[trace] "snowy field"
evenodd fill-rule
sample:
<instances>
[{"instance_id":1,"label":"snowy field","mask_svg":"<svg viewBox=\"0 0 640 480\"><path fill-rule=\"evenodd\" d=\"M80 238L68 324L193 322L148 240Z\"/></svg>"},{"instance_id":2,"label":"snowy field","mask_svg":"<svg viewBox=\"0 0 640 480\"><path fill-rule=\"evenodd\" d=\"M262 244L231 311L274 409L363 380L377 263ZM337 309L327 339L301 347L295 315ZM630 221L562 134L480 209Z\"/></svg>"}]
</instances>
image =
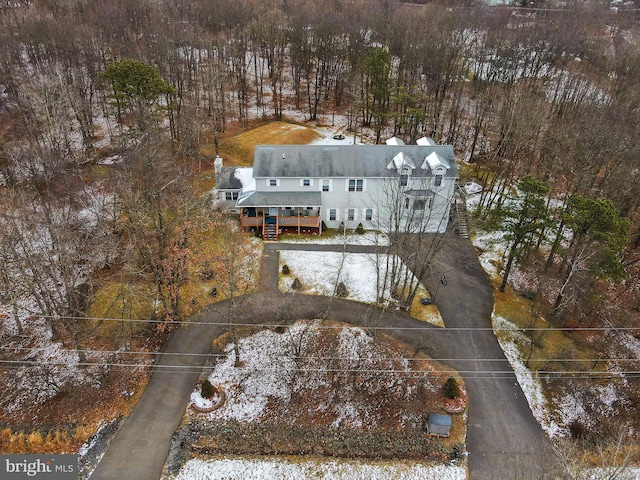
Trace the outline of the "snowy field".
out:
<instances>
[{"instance_id":1,"label":"snowy field","mask_svg":"<svg viewBox=\"0 0 640 480\"><path fill-rule=\"evenodd\" d=\"M310 459L303 461L270 457L269 460L259 459L228 458L204 461L195 459L187 462L175 480L300 480L314 479L373 480L466 480L465 469L458 466L440 465L434 466L413 462L391 462L369 463L350 460L335 460L327 461Z\"/></svg>"}]
</instances>

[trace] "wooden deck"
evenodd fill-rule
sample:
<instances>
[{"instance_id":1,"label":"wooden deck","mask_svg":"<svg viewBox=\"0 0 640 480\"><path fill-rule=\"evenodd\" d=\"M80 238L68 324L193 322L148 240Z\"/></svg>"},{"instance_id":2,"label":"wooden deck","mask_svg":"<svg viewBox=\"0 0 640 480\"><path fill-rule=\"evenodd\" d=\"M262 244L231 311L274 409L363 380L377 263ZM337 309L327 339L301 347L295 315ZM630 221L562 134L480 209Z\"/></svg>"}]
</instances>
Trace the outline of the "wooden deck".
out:
<instances>
[{"instance_id":1,"label":"wooden deck","mask_svg":"<svg viewBox=\"0 0 640 480\"><path fill-rule=\"evenodd\" d=\"M281 217L283 216L275 217L255 217L241 216L240 219L242 227L263 227L265 224L265 218L275 218L275 225L281 227L319 227L321 222L321 216L295 216Z\"/></svg>"},{"instance_id":2,"label":"wooden deck","mask_svg":"<svg viewBox=\"0 0 640 480\"><path fill-rule=\"evenodd\" d=\"M319 215L313 216L306 216L302 215L296 216L248 216L242 215L240 219L242 229L249 228L258 228L262 229L264 240L277 240L277 235L280 230L284 228L288 230L296 229L298 234L303 233L303 229L313 228L318 229L318 233L321 233L321 218ZM268 238L265 237L269 231Z\"/></svg>"}]
</instances>

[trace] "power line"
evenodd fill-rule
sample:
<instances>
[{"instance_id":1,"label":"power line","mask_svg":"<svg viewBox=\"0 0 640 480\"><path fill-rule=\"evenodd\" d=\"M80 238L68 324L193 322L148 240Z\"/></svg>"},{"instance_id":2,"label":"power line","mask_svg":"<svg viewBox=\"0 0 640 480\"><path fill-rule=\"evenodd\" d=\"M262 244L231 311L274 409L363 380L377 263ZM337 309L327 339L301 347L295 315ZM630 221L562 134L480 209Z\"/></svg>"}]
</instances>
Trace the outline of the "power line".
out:
<instances>
[{"instance_id":1,"label":"power line","mask_svg":"<svg viewBox=\"0 0 640 480\"><path fill-rule=\"evenodd\" d=\"M455 373L459 374L465 379L517 379L517 374L512 371L472 370L459 370L455 372L451 370L416 370L376 369L297 368L287 368L285 372L321 373L366 374L402 376L411 377L441 377L450 376ZM592 372L558 371L551 372L547 371L539 371L535 376L539 379L545 380L564 379L599 380L624 380L630 378L640 378L640 372L634 371L624 371L596 373ZM83 367L95 366L109 366L136 369L152 368L157 372L178 374L182 375L191 373L196 374L201 373L201 367L175 365L123 364L108 363L98 364L87 362L76 364ZM45 363L35 362L30 362L26 365L20 365L26 362L14 361L0 361L10 369L35 368L45 365L50 366L67 366L63 363L49 362ZM252 370L251 374L278 373L283 369L256 369Z\"/></svg>"},{"instance_id":2,"label":"power line","mask_svg":"<svg viewBox=\"0 0 640 480\"><path fill-rule=\"evenodd\" d=\"M342 325L310 325L309 328L324 329L353 329L376 330L419 330L433 332L462 331L495 331L502 332L557 331L561 332L568 331L578 331L582 332L595 331L640 331L640 326L630 327L617 327L611 326L603 327L510 327L435 327L429 324L424 326L407 327L403 326L392 326ZM153 319L137 319L107 318L72 316L38 315L38 317L56 320L74 320L107 321L130 323L143 323L177 325L183 326L188 325L203 325L208 326L274 328L288 327L292 325L285 323L244 323L231 321L215 322L193 321L173 321Z\"/></svg>"},{"instance_id":3,"label":"power line","mask_svg":"<svg viewBox=\"0 0 640 480\"><path fill-rule=\"evenodd\" d=\"M455 357L443 358L429 357L425 358L413 357L386 357L364 358L360 357L312 356L288 355L284 352L281 357L298 361L303 360L348 361L373 362L380 361L419 362L424 361L455 362L508 362L507 358L486 358L482 357L464 358ZM227 357L229 353L211 353L167 352L108 350L84 349L72 350L63 350L67 353L74 353L81 352L85 354L126 355L154 356L159 357L165 356L192 357L223 358ZM528 359L529 362L566 363L620 362L640 362L640 358L612 357L569 358L565 359L559 358L536 357ZM0 346L0 350L17 352L38 352L50 350L46 347Z\"/></svg>"}]
</instances>

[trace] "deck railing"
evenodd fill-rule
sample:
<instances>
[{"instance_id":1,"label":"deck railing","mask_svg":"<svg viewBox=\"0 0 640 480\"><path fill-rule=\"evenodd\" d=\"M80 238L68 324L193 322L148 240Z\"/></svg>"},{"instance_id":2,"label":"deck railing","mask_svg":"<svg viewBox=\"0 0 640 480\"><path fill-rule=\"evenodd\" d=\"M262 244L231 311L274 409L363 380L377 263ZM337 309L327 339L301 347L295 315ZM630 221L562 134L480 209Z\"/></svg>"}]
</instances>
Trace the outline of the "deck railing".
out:
<instances>
[{"instance_id":1,"label":"deck railing","mask_svg":"<svg viewBox=\"0 0 640 480\"><path fill-rule=\"evenodd\" d=\"M276 224L280 227L311 227L316 228L320 226L321 221L321 217L316 215L317 216L289 216L267 217L276 219ZM251 217L242 215L240 219L242 227L263 227L265 217L261 216Z\"/></svg>"}]
</instances>

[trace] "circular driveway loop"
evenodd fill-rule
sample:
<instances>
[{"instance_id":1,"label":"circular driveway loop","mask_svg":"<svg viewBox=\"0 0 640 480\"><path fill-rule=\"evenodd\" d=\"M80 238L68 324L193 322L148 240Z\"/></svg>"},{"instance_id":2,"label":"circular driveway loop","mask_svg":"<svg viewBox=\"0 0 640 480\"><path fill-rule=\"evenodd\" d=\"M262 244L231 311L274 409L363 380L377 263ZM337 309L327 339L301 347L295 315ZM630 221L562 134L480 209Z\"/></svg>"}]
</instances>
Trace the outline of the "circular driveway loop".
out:
<instances>
[{"instance_id":1,"label":"circular driveway loop","mask_svg":"<svg viewBox=\"0 0 640 480\"><path fill-rule=\"evenodd\" d=\"M474 480L551 478L553 458L548 440L534 417L492 330L465 330L469 328L489 328L493 303L492 291L469 240L454 238L433 262L434 276L425 283L434 288L442 272L446 272L447 286L439 290L436 302L447 328L440 330L397 311L384 311L365 304L333 298L284 294L277 291L278 249L316 250L343 250L342 246L267 243L265 246L259 291L243 298L239 312L240 321L246 323L283 323L302 319L327 318L359 325L380 325L390 328L389 333L437 358L447 359L446 363L460 371L465 380L469 397L467 442L469 475ZM206 357L197 355L209 353L212 341L226 330L222 326L202 325L201 322L226 322L225 315L229 303L221 301L191 319L191 323L176 330L155 367L142 397L113 440L101 461L91 476L91 480L159 480L167 456L172 436L180 423ZM347 251L370 252L374 247L351 247ZM196 367L182 371L168 366Z\"/></svg>"}]
</instances>

